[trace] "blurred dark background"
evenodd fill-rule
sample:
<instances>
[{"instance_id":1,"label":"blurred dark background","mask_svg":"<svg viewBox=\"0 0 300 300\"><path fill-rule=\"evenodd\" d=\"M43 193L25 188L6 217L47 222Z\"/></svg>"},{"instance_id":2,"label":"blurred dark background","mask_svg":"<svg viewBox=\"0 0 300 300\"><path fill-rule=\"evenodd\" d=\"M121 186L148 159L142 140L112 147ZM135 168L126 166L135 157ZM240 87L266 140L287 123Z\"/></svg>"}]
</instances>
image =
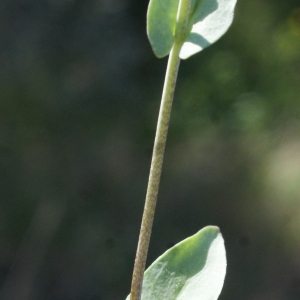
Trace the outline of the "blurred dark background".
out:
<instances>
[{"instance_id":1,"label":"blurred dark background","mask_svg":"<svg viewBox=\"0 0 300 300\"><path fill-rule=\"evenodd\" d=\"M0 5L0 300L124 300L129 292L133 265L147 182L154 136L167 59L156 59L152 52L146 36L146 15L148 0L1 0ZM149 253L148 264L171 246L207 225L219 225L227 247L228 271L220 300L300 300L300 5L299 0L238 0L234 23L227 34L211 47L181 63L152 238Z\"/></svg>"}]
</instances>

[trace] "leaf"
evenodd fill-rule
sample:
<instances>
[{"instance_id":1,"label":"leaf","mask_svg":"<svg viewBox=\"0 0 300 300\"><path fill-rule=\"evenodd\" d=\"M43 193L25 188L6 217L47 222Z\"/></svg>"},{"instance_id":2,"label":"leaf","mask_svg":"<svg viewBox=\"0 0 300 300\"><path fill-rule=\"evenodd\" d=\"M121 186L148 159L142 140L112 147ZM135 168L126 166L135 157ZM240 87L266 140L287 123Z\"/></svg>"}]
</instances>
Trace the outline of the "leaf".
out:
<instances>
[{"instance_id":1,"label":"leaf","mask_svg":"<svg viewBox=\"0 0 300 300\"><path fill-rule=\"evenodd\" d=\"M233 20L234 10L237 0L191 0L191 12L189 16L189 24L186 35L187 37L182 47L180 54L180 58L185 59L209 46L219 39L229 28ZM168 55L174 43L174 37L176 26L176 19L178 14L179 0L150 0L147 15L147 32L150 43L154 52L157 57L161 58Z\"/></svg>"},{"instance_id":2,"label":"leaf","mask_svg":"<svg viewBox=\"0 0 300 300\"><path fill-rule=\"evenodd\" d=\"M218 227L212 226L207 226L194 235L182 241L167 251L154 262L146 271L144 277L141 300L216 300L222 289L226 271L226 257L224 243L223 239ZM130 294L126 299L130 300Z\"/></svg>"},{"instance_id":3,"label":"leaf","mask_svg":"<svg viewBox=\"0 0 300 300\"><path fill-rule=\"evenodd\" d=\"M209 46L218 40L222 36L224 35L232 23L234 14L234 10L237 0L197 0L195 7L190 17L191 31L182 47L179 57L182 59L185 59Z\"/></svg>"},{"instance_id":4,"label":"leaf","mask_svg":"<svg viewBox=\"0 0 300 300\"><path fill-rule=\"evenodd\" d=\"M169 54L174 42L174 34L176 23L176 18L179 4L179 0L150 0L148 8L147 17L147 32L150 43L154 52L157 57L161 58Z\"/></svg>"}]
</instances>

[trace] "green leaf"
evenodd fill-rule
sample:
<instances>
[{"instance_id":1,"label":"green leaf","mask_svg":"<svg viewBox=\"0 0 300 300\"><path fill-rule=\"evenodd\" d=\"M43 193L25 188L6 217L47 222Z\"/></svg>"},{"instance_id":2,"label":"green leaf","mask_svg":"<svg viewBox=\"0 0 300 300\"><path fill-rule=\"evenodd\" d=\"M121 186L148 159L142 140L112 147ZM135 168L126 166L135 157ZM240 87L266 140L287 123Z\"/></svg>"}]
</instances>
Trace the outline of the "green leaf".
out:
<instances>
[{"instance_id":1,"label":"green leaf","mask_svg":"<svg viewBox=\"0 0 300 300\"><path fill-rule=\"evenodd\" d=\"M157 57L161 58L169 54L174 42L174 35L176 24L176 18L179 4L179 0L150 0L148 8L147 17L147 32L150 43L154 52Z\"/></svg>"},{"instance_id":2,"label":"green leaf","mask_svg":"<svg viewBox=\"0 0 300 300\"><path fill-rule=\"evenodd\" d=\"M197 0L194 9L191 14L189 22L191 30L185 42L182 47L180 54L180 59L185 59L209 46L218 40L220 37L224 35L232 23L234 14L234 10L237 0Z\"/></svg>"},{"instance_id":3,"label":"green leaf","mask_svg":"<svg viewBox=\"0 0 300 300\"><path fill-rule=\"evenodd\" d=\"M191 11L188 17L188 23L186 35L187 37L182 47L180 54L180 58L185 59L209 46L219 39L229 28L233 20L234 10L237 0L181 0L184 1L191 1ZM147 15L147 32L150 43L156 56L160 58L168 55L174 43L174 37L177 24L177 20L179 5L179 0L150 0Z\"/></svg>"},{"instance_id":4,"label":"green leaf","mask_svg":"<svg viewBox=\"0 0 300 300\"><path fill-rule=\"evenodd\" d=\"M216 300L222 289L226 271L226 256L223 238L218 227L212 226L207 226L194 235L182 241L167 251L161 256L146 270L143 283L142 294L141 300ZM130 300L130 294L126 299Z\"/></svg>"}]
</instances>

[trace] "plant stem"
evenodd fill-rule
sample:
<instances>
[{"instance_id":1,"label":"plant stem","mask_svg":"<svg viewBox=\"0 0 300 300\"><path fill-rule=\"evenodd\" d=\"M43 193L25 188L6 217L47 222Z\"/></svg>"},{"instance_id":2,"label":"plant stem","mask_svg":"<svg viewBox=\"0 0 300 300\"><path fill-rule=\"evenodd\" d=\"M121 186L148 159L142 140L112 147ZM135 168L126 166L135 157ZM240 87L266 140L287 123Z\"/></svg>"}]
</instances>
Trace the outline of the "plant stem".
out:
<instances>
[{"instance_id":1,"label":"plant stem","mask_svg":"<svg viewBox=\"0 0 300 300\"><path fill-rule=\"evenodd\" d=\"M144 209L141 226L137 250L134 266L131 289L130 300L141 300L142 284L150 239L152 229L153 221L157 198L162 168L163 159L167 136L173 99L176 82L180 60L179 55L182 43L175 42L169 56L161 103L153 151L149 178L147 191Z\"/></svg>"}]
</instances>

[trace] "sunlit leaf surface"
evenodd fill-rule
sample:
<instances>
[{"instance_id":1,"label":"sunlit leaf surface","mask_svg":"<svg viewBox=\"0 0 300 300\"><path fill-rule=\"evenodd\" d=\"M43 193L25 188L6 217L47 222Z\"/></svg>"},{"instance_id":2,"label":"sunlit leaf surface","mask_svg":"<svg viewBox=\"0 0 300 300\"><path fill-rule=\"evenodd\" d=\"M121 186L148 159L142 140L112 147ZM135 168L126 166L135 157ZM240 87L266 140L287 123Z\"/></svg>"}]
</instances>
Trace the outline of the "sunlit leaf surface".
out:
<instances>
[{"instance_id":1,"label":"sunlit leaf surface","mask_svg":"<svg viewBox=\"0 0 300 300\"><path fill-rule=\"evenodd\" d=\"M207 226L194 235L182 241L167 251L154 262L146 271L143 283L142 300L216 300L222 289L226 271L226 256L223 238L218 227L212 226ZM129 300L129 295L126 300Z\"/></svg>"},{"instance_id":2,"label":"sunlit leaf surface","mask_svg":"<svg viewBox=\"0 0 300 300\"><path fill-rule=\"evenodd\" d=\"M193 0L191 3L191 11L189 19L189 24L186 35L187 37L182 47L180 54L180 58L185 59L209 46L220 38L228 29L232 22L233 18L235 5L237 0ZM160 58L169 54L174 42L174 36L176 25L176 21L179 4L179 0L150 0L147 15L147 32L150 43L156 56Z\"/></svg>"},{"instance_id":3,"label":"sunlit leaf surface","mask_svg":"<svg viewBox=\"0 0 300 300\"><path fill-rule=\"evenodd\" d=\"M186 40L186 42L184 43L180 53L180 58L185 59L209 46L219 39L223 35L224 35L232 23L234 14L234 10L237 0L198 0L193 11L190 22L193 24L192 29Z\"/></svg>"}]
</instances>

